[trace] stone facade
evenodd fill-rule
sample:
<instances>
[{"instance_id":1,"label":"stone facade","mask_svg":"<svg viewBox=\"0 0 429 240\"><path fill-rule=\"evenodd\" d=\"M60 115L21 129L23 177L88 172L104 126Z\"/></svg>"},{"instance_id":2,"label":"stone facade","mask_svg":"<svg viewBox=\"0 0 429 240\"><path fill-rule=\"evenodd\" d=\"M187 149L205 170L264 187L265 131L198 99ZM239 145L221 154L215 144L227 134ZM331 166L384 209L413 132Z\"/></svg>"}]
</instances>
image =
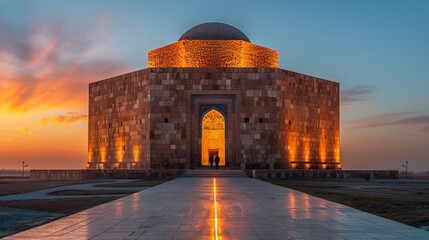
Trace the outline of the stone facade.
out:
<instances>
[{"instance_id":1,"label":"stone facade","mask_svg":"<svg viewBox=\"0 0 429 240\"><path fill-rule=\"evenodd\" d=\"M216 109L225 113L226 117L226 166L233 168L322 168L339 169L339 84L329 81L277 68L152 68L138 71L90 84L89 109L89 159L87 167L91 169L102 168L106 169L119 168L141 169L196 168L201 166L201 123L202 113L208 109Z\"/></svg>"},{"instance_id":2,"label":"stone facade","mask_svg":"<svg viewBox=\"0 0 429 240\"><path fill-rule=\"evenodd\" d=\"M88 140L88 161L87 168L106 168L110 169L117 168L141 168L145 169L150 168L150 138L149 134L150 126L150 74L143 74L147 71L138 71L89 84L89 117Z\"/></svg>"},{"instance_id":3,"label":"stone facade","mask_svg":"<svg viewBox=\"0 0 429 240\"><path fill-rule=\"evenodd\" d=\"M277 68L277 51L255 45L238 29L222 23L205 23L190 29L175 43L149 52L148 62L149 68L89 84L89 146L88 169L181 169L198 168L208 164L209 155L222 156L221 165L231 168L284 169L294 168L303 169L340 169L339 83L329 81ZM207 120L208 113L216 117L216 126L211 126Z\"/></svg>"},{"instance_id":4,"label":"stone facade","mask_svg":"<svg viewBox=\"0 0 429 240\"><path fill-rule=\"evenodd\" d=\"M279 74L277 82L278 93L277 104L279 115L277 121L279 125L277 131L280 146L284 146L280 162L288 162L292 168L331 169L340 169L340 149L339 84L337 83L302 74L284 70L279 70Z\"/></svg>"},{"instance_id":5,"label":"stone facade","mask_svg":"<svg viewBox=\"0 0 429 240\"><path fill-rule=\"evenodd\" d=\"M207 40L203 41L199 40L183 40L178 42L153 50L148 53L148 64L149 68L176 67L247 67L270 68L278 68L278 55L277 51L244 41L240 40Z\"/></svg>"}]
</instances>

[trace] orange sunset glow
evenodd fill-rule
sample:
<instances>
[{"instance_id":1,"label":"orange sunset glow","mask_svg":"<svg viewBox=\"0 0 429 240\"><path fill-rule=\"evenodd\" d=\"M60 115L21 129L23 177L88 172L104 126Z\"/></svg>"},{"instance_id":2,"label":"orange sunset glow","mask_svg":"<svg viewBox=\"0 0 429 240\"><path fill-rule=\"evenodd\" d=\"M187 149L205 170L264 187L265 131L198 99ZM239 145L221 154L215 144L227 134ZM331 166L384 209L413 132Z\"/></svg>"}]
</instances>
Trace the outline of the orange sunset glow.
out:
<instances>
[{"instance_id":1,"label":"orange sunset glow","mask_svg":"<svg viewBox=\"0 0 429 240\"><path fill-rule=\"evenodd\" d=\"M370 2L362 5L346 3L330 5L314 2L314 9L294 1L274 1L268 6L263 3L228 2L228 8L218 2L202 1L185 1L181 3L134 1L68 1L0 1L0 169L20 169L23 161L31 169L83 169L92 164L94 168L106 167L114 157L123 162L118 165L150 167L150 151L141 145L118 138L115 145L88 143L89 84L149 67L206 67L218 57L222 60L215 67L276 67L339 83L336 100L340 105L339 125L332 126L324 121L310 125L301 124L304 111L293 112L292 123L305 128L319 126L320 143L315 143L317 136L287 132L283 135L282 152L294 168L313 168L311 162L321 162L325 168L402 170L405 161L409 161L411 171L429 171L429 93L429 65L427 59L429 52L429 29L425 4L389 4ZM179 36L196 24L214 21L229 23L246 33L250 41L225 40L223 49L215 39L202 41L186 39L178 41ZM222 162L231 155L241 160L240 153L230 153L227 140ZM317 91L317 87L308 85L295 91ZM314 96L300 96L299 100L306 103ZM381 19L379 8L390 8ZM256 18L253 12L266 11ZM303 18L301 12L306 12L308 17ZM276 84L282 81L274 81L265 84ZM278 113L273 111L268 120ZM202 157L207 158L208 153L204 152ZM284 90L293 89L285 85Z\"/></svg>"},{"instance_id":2,"label":"orange sunset glow","mask_svg":"<svg viewBox=\"0 0 429 240\"><path fill-rule=\"evenodd\" d=\"M87 159L87 95L88 83L98 80L123 70L120 64L110 60L101 59L97 57L108 44L104 30L99 28L101 23L96 24L90 29L93 39L70 36L51 24L31 24L26 40L25 51L18 53L0 44L3 51L0 60L0 70L1 74L0 89L0 150L1 168L17 168L22 161L28 163L30 168L83 168ZM91 41L102 42L97 45L92 45Z\"/></svg>"}]
</instances>

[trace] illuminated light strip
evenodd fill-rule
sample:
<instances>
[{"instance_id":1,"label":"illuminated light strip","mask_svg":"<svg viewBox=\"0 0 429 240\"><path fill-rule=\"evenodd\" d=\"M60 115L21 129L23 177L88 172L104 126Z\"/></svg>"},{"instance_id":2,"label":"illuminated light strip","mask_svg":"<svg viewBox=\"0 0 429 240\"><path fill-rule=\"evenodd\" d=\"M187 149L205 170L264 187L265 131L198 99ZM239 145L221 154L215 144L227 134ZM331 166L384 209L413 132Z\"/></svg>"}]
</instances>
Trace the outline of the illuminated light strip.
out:
<instances>
[{"instance_id":1,"label":"illuminated light strip","mask_svg":"<svg viewBox=\"0 0 429 240\"><path fill-rule=\"evenodd\" d=\"M214 207L215 223L215 240L218 240L218 225L217 208L217 191L216 182L216 178L213 178L213 185Z\"/></svg>"}]
</instances>

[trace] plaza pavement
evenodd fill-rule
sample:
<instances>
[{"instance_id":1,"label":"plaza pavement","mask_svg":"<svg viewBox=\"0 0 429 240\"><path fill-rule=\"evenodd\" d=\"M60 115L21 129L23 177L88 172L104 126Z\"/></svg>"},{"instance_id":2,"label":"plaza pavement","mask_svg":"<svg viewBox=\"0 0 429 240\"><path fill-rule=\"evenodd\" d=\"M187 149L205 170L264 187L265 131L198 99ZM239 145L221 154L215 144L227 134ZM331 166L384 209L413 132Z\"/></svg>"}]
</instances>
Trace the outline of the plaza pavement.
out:
<instances>
[{"instance_id":1,"label":"plaza pavement","mask_svg":"<svg viewBox=\"0 0 429 240\"><path fill-rule=\"evenodd\" d=\"M370 214L352 208L258 180L249 178L190 178L178 178L168 182L58 220L5 238L8 239L132 239L271 239L411 239L429 239L429 232Z\"/></svg>"}]
</instances>

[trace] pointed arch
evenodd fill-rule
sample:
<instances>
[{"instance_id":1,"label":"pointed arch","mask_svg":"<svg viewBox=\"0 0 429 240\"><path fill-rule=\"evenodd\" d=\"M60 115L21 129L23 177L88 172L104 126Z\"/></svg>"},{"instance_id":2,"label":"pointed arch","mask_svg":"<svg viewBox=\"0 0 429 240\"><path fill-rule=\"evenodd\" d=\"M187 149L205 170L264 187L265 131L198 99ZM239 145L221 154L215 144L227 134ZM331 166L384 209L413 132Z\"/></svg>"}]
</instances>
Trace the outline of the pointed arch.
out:
<instances>
[{"instance_id":1,"label":"pointed arch","mask_svg":"<svg viewBox=\"0 0 429 240\"><path fill-rule=\"evenodd\" d=\"M216 154L220 157L220 166L225 166L225 138L226 120L223 114L219 111L215 109L211 109L204 114L202 118L201 125L202 134L201 149L201 165L205 166L209 164L209 153Z\"/></svg>"}]
</instances>

